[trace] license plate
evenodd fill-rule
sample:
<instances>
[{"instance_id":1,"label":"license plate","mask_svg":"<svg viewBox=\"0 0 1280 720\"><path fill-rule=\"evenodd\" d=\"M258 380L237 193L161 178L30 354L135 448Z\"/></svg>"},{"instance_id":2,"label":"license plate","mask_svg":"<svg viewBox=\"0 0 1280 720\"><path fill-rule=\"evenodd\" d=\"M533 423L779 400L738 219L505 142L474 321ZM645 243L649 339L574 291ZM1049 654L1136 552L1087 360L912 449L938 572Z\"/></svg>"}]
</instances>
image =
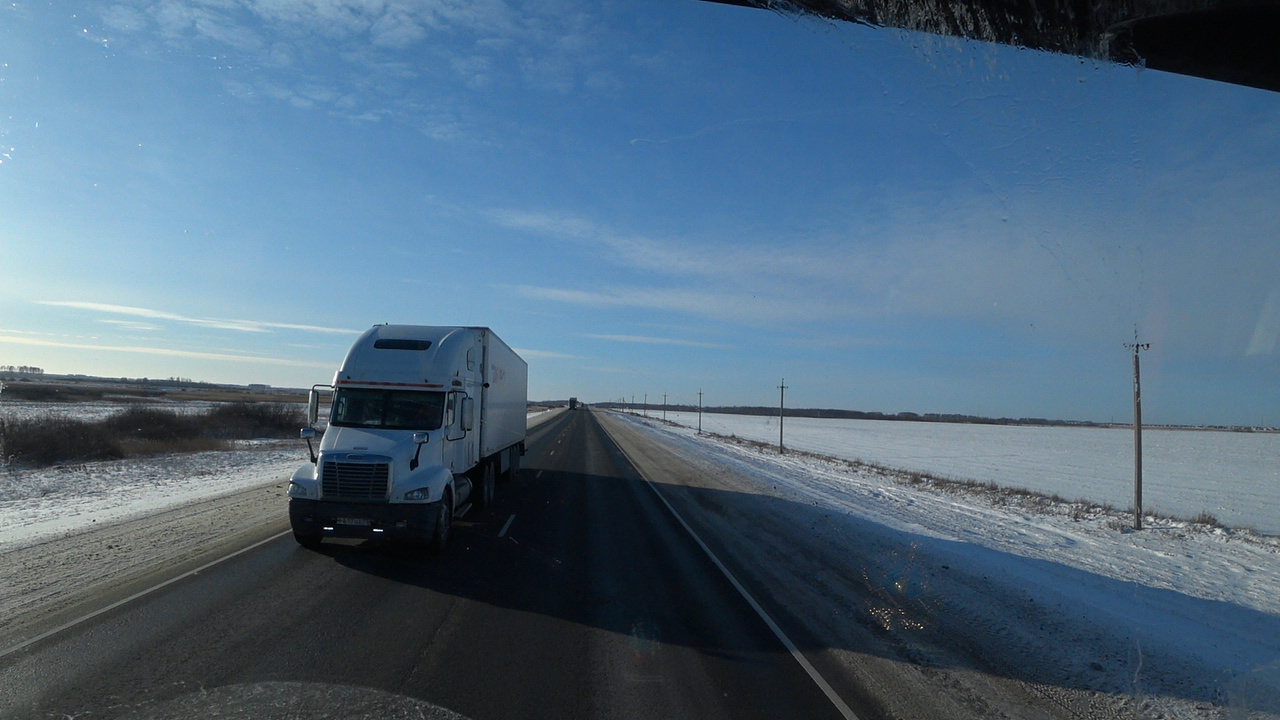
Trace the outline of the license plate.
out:
<instances>
[{"instance_id":1,"label":"license plate","mask_svg":"<svg viewBox=\"0 0 1280 720\"><path fill-rule=\"evenodd\" d=\"M336 519L336 525L356 526L367 527L371 526L372 522L370 519L360 518L346 518L340 517Z\"/></svg>"}]
</instances>

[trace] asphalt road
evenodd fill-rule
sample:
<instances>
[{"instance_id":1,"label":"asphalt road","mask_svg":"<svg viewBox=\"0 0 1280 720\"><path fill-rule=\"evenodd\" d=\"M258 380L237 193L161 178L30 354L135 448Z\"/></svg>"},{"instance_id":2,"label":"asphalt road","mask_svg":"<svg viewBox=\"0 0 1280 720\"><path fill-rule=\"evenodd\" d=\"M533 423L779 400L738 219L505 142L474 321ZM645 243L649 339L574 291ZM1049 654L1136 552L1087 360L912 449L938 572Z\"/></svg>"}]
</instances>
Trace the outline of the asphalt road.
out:
<instances>
[{"instance_id":1,"label":"asphalt road","mask_svg":"<svg viewBox=\"0 0 1280 720\"><path fill-rule=\"evenodd\" d=\"M836 708L628 464L590 412L566 412L533 430L519 479L501 485L493 510L460 520L448 549L437 557L356 541L327 542L318 553L298 547L290 537L279 538L0 659L0 717L317 717L322 709L337 717L422 717L425 701L474 718L721 717L744 718L839 718Z\"/></svg>"}]
</instances>

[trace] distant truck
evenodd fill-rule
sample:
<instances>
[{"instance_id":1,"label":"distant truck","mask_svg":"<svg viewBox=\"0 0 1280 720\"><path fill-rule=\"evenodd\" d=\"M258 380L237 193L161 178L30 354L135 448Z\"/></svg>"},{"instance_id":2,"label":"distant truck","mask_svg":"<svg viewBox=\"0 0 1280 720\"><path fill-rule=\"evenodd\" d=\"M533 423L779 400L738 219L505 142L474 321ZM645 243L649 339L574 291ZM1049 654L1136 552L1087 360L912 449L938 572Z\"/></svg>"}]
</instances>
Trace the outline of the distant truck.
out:
<instances>
[{"instance_id":1,"label":"distant truck","mask_svg":"<svg viewBox=\"0 0 1280 720\"><path fill-rule=\"evenodd\" d=\"M290 521L295 538L302 546L315 547L326 537L387 538L425 543L438 551L446 545L453 520L475 506L482 510L492 504L497 476L513 477L518 469L526 435L527 364L489 328L378 325L365 332L352 346L330 386L313 386L308 403L308 426L300 431L311 453L311 462L296 471L288 487ZM326 390L333 392L329 420L317 453L311 442L318 434L319 395Z\"/></svg>"},{"instance_id":2,"label":"distant truck","mask_svg":"<svg viewBox=\"0 0 1280 720\"><path fill-rule=\"evenodd\" d=\"M568 406L569 410L576 410L578 405L578 399L575 397L570 397Z\"/></svg>"}]
</instances>

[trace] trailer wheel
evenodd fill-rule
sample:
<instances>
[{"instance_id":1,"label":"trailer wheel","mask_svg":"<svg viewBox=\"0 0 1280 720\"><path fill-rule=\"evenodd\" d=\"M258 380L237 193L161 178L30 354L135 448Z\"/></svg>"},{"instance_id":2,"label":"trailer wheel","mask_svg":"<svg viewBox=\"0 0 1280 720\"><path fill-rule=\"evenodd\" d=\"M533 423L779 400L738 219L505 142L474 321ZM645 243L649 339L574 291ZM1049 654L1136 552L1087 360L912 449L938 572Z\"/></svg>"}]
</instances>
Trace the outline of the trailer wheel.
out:
<instances>
[{"instance_id":1,"label":"trailer wheel","mask_svg":"<svg viewBox=\"0 0 1280 720\"><path fill-rule=\"evenodd\" d=\"M452 494L447 492L438 504L435 525L428 544L428 549L435 554L441 552L447 544L451 531L451 525L453 516L452 505Z\"/></svg>"},{"instance_id":2,"label":"trailer wheel","mask_svg":"<svg viewBox=\"0 0 1280 720\"><path fill-rule=\"evenodd\" d=\"M493 461L489 461L485 463L476 498L476 503L480 511L486 511L492 507L496 488L496 479Z\"/></svg>"}]
</instances>

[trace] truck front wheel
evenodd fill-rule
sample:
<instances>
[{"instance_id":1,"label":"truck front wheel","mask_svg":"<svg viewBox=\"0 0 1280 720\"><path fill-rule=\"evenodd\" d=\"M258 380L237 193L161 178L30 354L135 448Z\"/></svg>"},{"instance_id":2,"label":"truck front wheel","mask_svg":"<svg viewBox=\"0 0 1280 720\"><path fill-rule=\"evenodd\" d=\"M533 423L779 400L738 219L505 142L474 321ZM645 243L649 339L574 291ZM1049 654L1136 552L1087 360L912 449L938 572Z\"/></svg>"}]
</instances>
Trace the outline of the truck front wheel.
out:
<instances>
[{"instance_id":1,"label":"truck front wheel","mask_svg":"<svg viewBox=\"0 0 1280 720\"><path fill-rule=\"evenodd\" d=\"M312 534L302 533L294 530L294 537L297 543L303 547L310 550L315 550L319 548L322 540L321 536Z\"/></svg>"},{"instance_id":2,"label":"truck front wheel","mask_svg":"<svg viewBox=\"0 0 1280 720\"><path fill-rule=\"evenodd\" d=\"M450 534L453 514L452 509L452 496L446 493L436 508L436 515L434 527L428 544L429 550L435 553L441 552L447 544Z\"/></svg>"}]
</instances>

